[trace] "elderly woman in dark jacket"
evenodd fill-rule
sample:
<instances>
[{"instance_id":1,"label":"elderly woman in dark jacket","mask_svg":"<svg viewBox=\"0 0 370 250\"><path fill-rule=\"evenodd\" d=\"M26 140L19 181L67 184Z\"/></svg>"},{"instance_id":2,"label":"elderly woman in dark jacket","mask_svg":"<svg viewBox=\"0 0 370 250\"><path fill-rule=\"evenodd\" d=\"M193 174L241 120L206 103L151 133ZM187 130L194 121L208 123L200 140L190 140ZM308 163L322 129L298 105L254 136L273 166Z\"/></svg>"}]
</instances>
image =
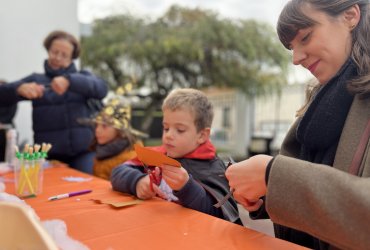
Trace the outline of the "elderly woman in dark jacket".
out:
<instances>
[{"instance_id":1,"label":"elderly woman in dark jacket","mask_svg":"<svg viewBox=\"0 0 370 250\"><path fill-rule=\"evenodd\" d=\"M18 81L1 86L0 91L0 97L1 103L7 105L24 100L31 100L33 108L33 119L34 143L40 143L44 142L51 143L53 146L49 154L49 158L61 161L76 169L92 174L93 159L94 153L89 151L88 147L93 137L93 132L90 127L77 123L77 118L89 117L92 111L89 107L88 103L90 99L103 99L107 93L107 85L103 80L86 71L78 71L72 60L78 58L80 51L80 47L79 43L75 37L68 33L63 31L54 31L47 36L44 42L44 46L48 53L48 58L44 63L45 74L34 73Z\"/></svg>"}]
</instances>

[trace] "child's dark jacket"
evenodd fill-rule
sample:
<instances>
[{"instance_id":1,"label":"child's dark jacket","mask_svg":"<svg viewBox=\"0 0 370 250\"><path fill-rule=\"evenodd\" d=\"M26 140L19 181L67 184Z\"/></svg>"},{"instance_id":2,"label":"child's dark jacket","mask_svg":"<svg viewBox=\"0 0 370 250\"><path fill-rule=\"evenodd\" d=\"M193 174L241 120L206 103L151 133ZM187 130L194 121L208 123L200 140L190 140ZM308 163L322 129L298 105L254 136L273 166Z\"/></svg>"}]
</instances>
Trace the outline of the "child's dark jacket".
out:
<instances>
[{"instance_id":1,"label":"child's dark jacket","mask_svg":"<svg viewBox=\"0 0 370 250\"><path fill-rule=\"evenodd\" d=\"M220 208L215 208L213 205L224 196L227 194L230 188L224 174L226 168L224 163L216 156L215 147L208 141L201 145L194 151L186 155L182 158L177 159L189 174L189 180L181 190L177 191L173 191L174 195L180 200L177 202L186 207L196 210L221 218L234 222L240 223L237 207L235 201L231 198ZM111 181L113 189L122 192L136 195L136 185L138 181L146 175L143 166L136 160L126 162L112 171L111 177ZM165 150L162 145L161 147L152 147L153 150L161 152L165 154Z\"/></svg>"}]
</instances>

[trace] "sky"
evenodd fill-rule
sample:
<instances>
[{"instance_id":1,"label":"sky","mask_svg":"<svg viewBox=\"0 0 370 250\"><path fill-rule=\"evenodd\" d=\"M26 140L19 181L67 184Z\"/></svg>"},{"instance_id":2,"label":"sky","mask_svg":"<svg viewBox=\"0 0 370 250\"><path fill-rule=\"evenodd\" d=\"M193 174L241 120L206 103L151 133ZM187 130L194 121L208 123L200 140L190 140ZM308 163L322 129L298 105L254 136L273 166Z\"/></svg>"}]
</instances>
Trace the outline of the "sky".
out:
<instances>
[{"instance_id":1,"label":"sky","mask_svg":"<svg viewBox=\"0 0 370 250\"><path fill-rule=\"evenodd\" d=\"M85 23L90 23L96 18L101 18L111 14L126 13L136 16L150 18L155 18L161 16L171 5L176 4L182 6L194 8L195 7L212 10L216 12L222 17L228 18L245 19L252 18L268 22L275 26L280 12L287 0L184 0L180 1L172 0L78 0L78 17L80 22Z\"/></svg>"}]
</instances>

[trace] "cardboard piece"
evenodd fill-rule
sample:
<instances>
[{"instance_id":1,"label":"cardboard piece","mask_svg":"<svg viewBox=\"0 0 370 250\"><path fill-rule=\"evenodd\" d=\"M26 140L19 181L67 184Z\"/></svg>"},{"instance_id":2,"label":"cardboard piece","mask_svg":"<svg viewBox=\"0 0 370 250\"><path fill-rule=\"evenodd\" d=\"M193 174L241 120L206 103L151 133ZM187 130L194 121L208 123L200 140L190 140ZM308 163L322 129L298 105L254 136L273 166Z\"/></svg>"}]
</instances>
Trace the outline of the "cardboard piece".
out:
<instances>
[{"instance_id":1,"label":"cardboard piece","mask_svg":"<svg viewBox=\"0 0 370 250\"><path fill-rule=\"evenodd\" d=\"M142 200L137 199L129 201L108 201L96 199L90 199L93 201L99 204L105 204L110 205L116 208L118 208L130 206L139 204L143 202Z\"/></svg>"},{"instance_id":2,"label":"cardboard piece","mask_svg":"<svg viewBox=\"0 0 370 250\"><path fill-rule=\"evenodd\" d=\"M17 249L42 249L57 250L59 249L54 241L30 209L22 204L12 202L0 201L0 214L1 228L2 228L0 236L0 249L16 250Z\"/></svg>"},{"instance_id":3,"label":"cardboard piece","mask_svg":"<svg viewBox=\"0 0 370 250\"><path fill-rule=\"evenodd\" d=\"M159 167L162 165L170 165L176 167L181 167L181 166L180 162L165 155L159 152L144 147L137 144L135 144L134 147L137 154L138 159L142 162L148 166L155 166Z\"/></svg>"}]
</instances>

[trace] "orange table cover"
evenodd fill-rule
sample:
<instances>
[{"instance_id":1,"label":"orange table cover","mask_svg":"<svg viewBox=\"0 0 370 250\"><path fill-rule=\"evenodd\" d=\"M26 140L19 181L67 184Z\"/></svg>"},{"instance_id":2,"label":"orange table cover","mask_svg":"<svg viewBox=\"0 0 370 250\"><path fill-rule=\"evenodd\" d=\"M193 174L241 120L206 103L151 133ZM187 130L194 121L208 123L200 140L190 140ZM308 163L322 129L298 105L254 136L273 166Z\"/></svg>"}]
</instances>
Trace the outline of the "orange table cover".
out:
<instances>
[{"instance_id":1,"label":"orange table cover","mask_svg":"<svg viewBox=\"0 0 370 250\"><path fill-rule=\"evenodd\" d=\"M127 195L113 191L108 181L94 177L90 182L67 182L61 178L69 176L88 178L92 176L66 167L53 167L44 171L44 180L43 193L34 198L25 199L27 203L34 208L41 220L62 219L67 225L68 234L73 238L85 244L91 249L118 249L170 249L183 250L198 249L244 249L275 249L305 249L302 247L214 217L194 210L188 209L174 203L159 199L154 199L135 205L118 209L106 204L98 204L90 199L96 199L115 202L132 200L133 198ZM93 189L91 193L48 202L48 197L60 194L77 191L85 189ZM14 193L14 185L10 183L5 190L9 193ZM6 178L11 178L13 174L7 174Z\"/></svg>"}]
</instances>

